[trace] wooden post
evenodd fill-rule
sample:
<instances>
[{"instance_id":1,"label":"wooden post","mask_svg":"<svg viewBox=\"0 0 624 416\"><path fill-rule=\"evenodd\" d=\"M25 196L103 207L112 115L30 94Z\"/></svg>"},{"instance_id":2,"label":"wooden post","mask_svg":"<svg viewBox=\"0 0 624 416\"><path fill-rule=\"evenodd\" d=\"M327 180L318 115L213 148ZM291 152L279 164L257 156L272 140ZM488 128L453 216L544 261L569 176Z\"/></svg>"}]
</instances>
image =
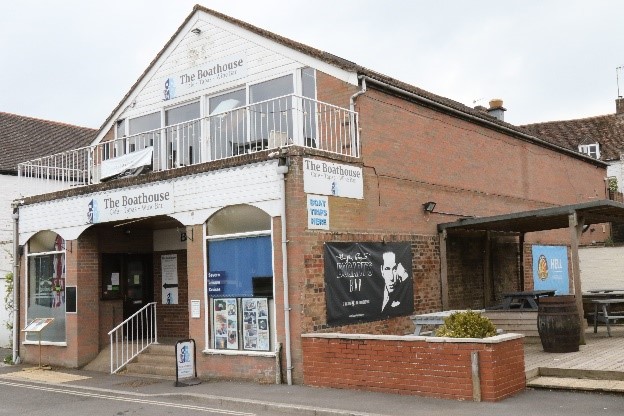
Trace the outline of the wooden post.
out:
<instances>
[{"instance_id":1,"label":"wooden post","mask_svg":"<svg viewBox=\"0 0 624 416\"><path fill-rule=\"evenodd\" d=\"M471 351L471 372L472 376L473 396L473 400L477 402L481 401L480 373L479 358L479 351Z\"/></svg>"},{"instance_id":2,"label":"wooden post","mask_svg":"<svg viewBox=\"0 0 624 416\"><path fill-rule=\"evenodd\" d=\"M484 306L487 307L492 305L493 299L493 285L491 273L491 232L486 230L485 239L485 244L484 261L483 265L484 269Z\"/></svg>"},{"instance_id":3,"label":"wooden post","mask_svg":"<svg viewBox=\"0 0 624 416\"><path fill-rule=\"evenodd\" d=\"M440 274L441 288L442 310L448 310L449 308L448 277L447 250L447 232L448 231L444 230L439 233L440 255Z\"/></svg>"},{"instance_id":4,"label":"wooden post","mask_svg":"<svg viewBox=\"0 0 624 416\"><path fill-rule=\"evenodd\" d=\"M584 314L582 298L582 291L580 279L579 254L578 252L579 240L584 222L583 218L578 218L576 211L569 215L569 227L571 246L571 270L576 304L579 315L580 330L580 345L585 345L584 326Z\"/></svg>"}]
</instances>

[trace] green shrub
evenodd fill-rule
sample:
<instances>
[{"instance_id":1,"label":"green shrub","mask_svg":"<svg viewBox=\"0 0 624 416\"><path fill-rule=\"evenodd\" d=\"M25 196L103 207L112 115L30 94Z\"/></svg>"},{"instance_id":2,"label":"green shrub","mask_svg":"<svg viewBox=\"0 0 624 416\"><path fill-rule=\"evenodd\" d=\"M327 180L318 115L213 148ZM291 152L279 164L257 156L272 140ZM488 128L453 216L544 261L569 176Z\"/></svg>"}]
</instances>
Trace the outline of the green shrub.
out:
<instances>
[{"instance_id":1,"label":"green shrub","mask_svg":"<svg viewBox=\"0 0 624 416\"><path fill-rule=\"evenodd\" d=\"M492 322L486 317L482 316L478 313L469 310L467 311L453 313L445 319L444 324L437 329L436 336L458 338L484 338L496 335L496 329Z\"/></svg>"}]
</instances>

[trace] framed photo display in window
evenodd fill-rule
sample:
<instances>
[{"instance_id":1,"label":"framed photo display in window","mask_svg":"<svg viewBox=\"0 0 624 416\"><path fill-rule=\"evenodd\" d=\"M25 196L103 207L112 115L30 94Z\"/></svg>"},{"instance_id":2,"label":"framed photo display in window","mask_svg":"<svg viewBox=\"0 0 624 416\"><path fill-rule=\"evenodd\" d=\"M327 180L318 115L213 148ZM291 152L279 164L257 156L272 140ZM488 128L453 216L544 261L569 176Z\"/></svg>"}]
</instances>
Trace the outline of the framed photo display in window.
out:
<instances>
[{"instance_id":1,"label":"framed photo display in window","mask_svg":"<svg viewBox=\"0 0 624 416\"><path fill-rule=\"evenodd\" d=\"M270 350L269 324L270 325L269 317L268 298L242 298L243 332L242 330L243 342L243 350L268 351Z\"/></svg>"},{"instance_id":2,"label":"framed photo display in window","mask_svg":"<svg viewBox=\"0 0 624 416\"><path fill-rule=\"evenodd\" d=\"M220 299L215 299L213 303L214 331L214 337L215 349L239 349L238 320L238 304L236 298L224 298Z\"/></svg>"}]
</instances>

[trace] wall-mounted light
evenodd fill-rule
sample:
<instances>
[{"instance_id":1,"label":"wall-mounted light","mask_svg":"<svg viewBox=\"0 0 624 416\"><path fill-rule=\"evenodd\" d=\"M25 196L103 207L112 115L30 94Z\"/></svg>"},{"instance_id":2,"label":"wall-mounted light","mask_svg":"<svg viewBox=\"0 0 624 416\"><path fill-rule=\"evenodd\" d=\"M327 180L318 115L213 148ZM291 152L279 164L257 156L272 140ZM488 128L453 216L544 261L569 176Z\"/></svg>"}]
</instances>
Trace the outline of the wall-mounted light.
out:
<instances>
[{"instance_id":1,"label":"wall-mounted light","mask_svg":"<svg viewBox=\"0 0 624 416\"><path fill-rule=\"evenodd\" d=\"M423 204L424 211L430 213L435 209L436 203L437 202L430 201Z\"/></svg>"},{"instance_id":2,"label":"wall-mounted light","mask_svg":"<svg viewBox=\"0 0 624 416\"><path fill-rule=\"evenodd\" d=\"M439 211L434 211L434 210L436 206L436 202L430 201L423 204L423 208L426 213L432 213L451 216L459 217L464 218L475 218L475 216L462 214L445 212Z\"/></svg>"},{"instance_id":3,"label":"wall-mounted light","mask_svg":"<svg viewBox=\"0 0 624 416\"><path fill-rule=\"evenodd\" d=\"M197 35L201 34L201 29L198 28L194 28L190 31L193 33Z\"/></svg>"}]
</instances>

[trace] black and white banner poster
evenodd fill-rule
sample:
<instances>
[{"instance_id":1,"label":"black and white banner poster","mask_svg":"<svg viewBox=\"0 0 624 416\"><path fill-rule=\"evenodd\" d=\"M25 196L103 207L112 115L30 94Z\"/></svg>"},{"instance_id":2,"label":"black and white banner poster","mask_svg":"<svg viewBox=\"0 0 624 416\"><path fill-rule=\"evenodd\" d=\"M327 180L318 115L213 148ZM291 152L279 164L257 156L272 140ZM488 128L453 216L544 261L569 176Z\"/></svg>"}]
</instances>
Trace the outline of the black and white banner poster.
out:
<instances>
[{"instance_id":1,"label":"black and white banner poster","mask_svg":"<svg viewBox=\"0 0 624 416\"><path fill-rule=\"evenodd\" d=\"M324 257L327 316L327 325L341 325L382 319L388 317L407 315L412 313L414 308L412 269L412 257L409 243L326 243Z\"/></svg>"}]
</instances>

